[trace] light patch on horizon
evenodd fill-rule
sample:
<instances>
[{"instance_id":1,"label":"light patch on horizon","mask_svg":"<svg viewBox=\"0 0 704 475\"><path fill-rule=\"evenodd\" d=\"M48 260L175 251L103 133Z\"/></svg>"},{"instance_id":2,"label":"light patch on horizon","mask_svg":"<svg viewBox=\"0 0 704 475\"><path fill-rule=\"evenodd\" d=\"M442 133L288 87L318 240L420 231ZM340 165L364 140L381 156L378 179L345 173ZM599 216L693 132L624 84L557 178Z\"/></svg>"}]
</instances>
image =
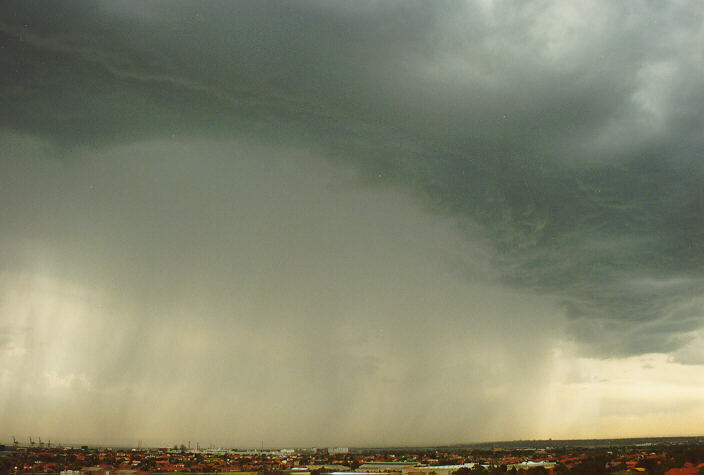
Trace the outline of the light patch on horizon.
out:
<instances>
[{"instance_id":1,"label":"light patch on horizon","mask_svg":"<svg viewBox=\"0 0 704 475\"><path fill-rule=\"evenodd\" d=\"M626 358L601 360L565 354L565 349L557 349L554 371L550 380L545 403L550 409L550 419L538 421L540 438L591 438L595 433L605 438L640 436L698 435L700 430L699 422L704 414L704 406L700 403L704 398L704 366L682 365L663 354L648 354Z\"/></svg>"}]
</instances>

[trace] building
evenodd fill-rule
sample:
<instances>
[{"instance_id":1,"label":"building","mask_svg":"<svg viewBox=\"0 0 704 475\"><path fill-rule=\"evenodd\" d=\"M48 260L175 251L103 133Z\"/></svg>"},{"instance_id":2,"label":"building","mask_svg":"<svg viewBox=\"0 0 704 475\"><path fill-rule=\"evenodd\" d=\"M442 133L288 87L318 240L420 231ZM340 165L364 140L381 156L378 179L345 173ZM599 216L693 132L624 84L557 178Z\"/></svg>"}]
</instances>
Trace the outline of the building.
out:
<instances>
[{"instance_id":1,"label":"building","mask_svg":"<svg viewBox=\"0 0 704 475\"><path fill-rule=\"evenodd\" d=\"M512 464L507 465L507 470L513 469L520 470L527 470L531 468L542 467L548 470L555 468L556 462L542 461L536 461L538 462L530 461L524 461L524 462Z\"/></svg>"},{"instance_id":2,"label":"building","mask_svg":"<svg viewBox=\"0 0 704 475\"><path fill-rule=\"evenodd\" d=\"M328 453L331 454L345 454L349 453L349 448L345 447L335 447L337 448L332 448L328 449Z\"/></svg>"},{"instance_id":3,"label":"building","mask_svg":"<svg viewBox=\"0 0 704 475\"><path fill-rule=\"evenodd\" d=\"M416 466L416 463L412 462L381 462L377 463L365 463L360 466L354 471L360 473L382 473L394 475L402 475L406 469Z\"/></svg>"},{"instance_id":4,"label":"building","mask_svg":"<svg viewBox=\"0 0 704 475\"><path fill-rule=\"evenodd\" d=\"M472 468L477 464L473 463L467 463L459 465L450 465L428 466L420 466L416 465L402 470L402 475L450 475L461 468Z\"/></svg>"}]
</instances>

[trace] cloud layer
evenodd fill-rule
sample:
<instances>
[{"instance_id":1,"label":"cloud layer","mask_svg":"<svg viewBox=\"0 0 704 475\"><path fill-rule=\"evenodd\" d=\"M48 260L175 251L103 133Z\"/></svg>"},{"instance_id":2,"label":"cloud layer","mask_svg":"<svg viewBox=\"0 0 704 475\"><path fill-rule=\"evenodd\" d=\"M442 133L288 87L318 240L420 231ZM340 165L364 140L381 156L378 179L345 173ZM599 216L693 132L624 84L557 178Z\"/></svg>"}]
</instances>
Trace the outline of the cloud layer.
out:
<instances>
[{"instance_id":1,"label":"cloud layer","mask_svg":"<svg viewBox=\"0 0 704 475\"><path fill-rule=\"evenodd\" d=\"M668 355L659 365L702 364L704 257L703 139L704 57L701 51L703 8L693 2L566 5L562 2L236 2L74 2L67 6L6 2L0 9L2 128L2 320L0 348L16 364L1 377L9 399L32 398L30 388L39 378L54 391L83 388L98 414L97 387L121 403L106 438L152 437L136 401L163 386L183 396L168 401L200 407L191 421L164 431L183 435L220 411L245 420L253 438L297 442L381 443L445 441L535 434L526 416L546 394L528 389L536 379L562 378L556 354L610 360ZM246 442L245 432L220 429L219 440ZM290 389L290 402L276 402L282 386ZM151 412L162 425L170 410ZM399 427L418 435L395 439ZM291 427L279 430L273 421L285 419Z\"/></svg>"}]
</instances>

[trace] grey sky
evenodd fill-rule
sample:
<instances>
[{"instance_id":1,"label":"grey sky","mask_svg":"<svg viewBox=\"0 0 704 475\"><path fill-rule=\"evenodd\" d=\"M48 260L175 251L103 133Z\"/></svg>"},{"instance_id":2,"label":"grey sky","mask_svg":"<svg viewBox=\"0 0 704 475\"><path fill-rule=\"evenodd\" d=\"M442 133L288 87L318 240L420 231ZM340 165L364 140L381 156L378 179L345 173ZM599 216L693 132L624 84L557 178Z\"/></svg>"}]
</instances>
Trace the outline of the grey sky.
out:
<instances>
[{"instance_id":1,"label":"grey sky","mask_svg":"<svg viewBox=\"0 0 704 475\"><path fill-rule=\"evenodd\" d=\"M211 438L221 443L338 444L420 443L542 436L619 435L611 416L631 400L616 400L607 386L590 416L599 421L579 435L568 425L536 424L534 414L557 418L545 404L554 383L569 385L585 365L594 373L657 357L659 373L699 371L703 363L704 211L703 117L704 87L704 9L696 2L350 2L150 2L3 3L0 7L0 256L0 350L9 364L0 377L3 416L14 431L103 440ZM699 397L701 386L681 391L683 400ZM659 379L640 372L642 381L657 388ZM649 400L640 403L658 408L675 402ZM578 381L601 381L591 373Z\"/></svg>"}]
</instances>

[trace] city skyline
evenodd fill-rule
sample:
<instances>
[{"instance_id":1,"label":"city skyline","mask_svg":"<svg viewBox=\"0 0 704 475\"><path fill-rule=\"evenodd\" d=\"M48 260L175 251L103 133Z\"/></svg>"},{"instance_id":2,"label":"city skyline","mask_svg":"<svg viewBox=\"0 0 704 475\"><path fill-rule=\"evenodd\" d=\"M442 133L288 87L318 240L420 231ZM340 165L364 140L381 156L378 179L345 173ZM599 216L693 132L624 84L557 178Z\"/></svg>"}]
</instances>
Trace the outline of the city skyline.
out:
<instances>
[{"instance_id":1,"label":"city skyline","mask_svg":"<svg viewBox=\"0 0 704 475\"><path fill-rule=\"evenodd\" d=\"M699 435L704 421L704 93L704 6L697 2L417 1L99 1L62 2L8 1L0 5L0 422L6 435L107 444L186 440L240 447L263 440L275 447L434 445L520 439L564 439Z\"/></svg>"}]
</instances>

